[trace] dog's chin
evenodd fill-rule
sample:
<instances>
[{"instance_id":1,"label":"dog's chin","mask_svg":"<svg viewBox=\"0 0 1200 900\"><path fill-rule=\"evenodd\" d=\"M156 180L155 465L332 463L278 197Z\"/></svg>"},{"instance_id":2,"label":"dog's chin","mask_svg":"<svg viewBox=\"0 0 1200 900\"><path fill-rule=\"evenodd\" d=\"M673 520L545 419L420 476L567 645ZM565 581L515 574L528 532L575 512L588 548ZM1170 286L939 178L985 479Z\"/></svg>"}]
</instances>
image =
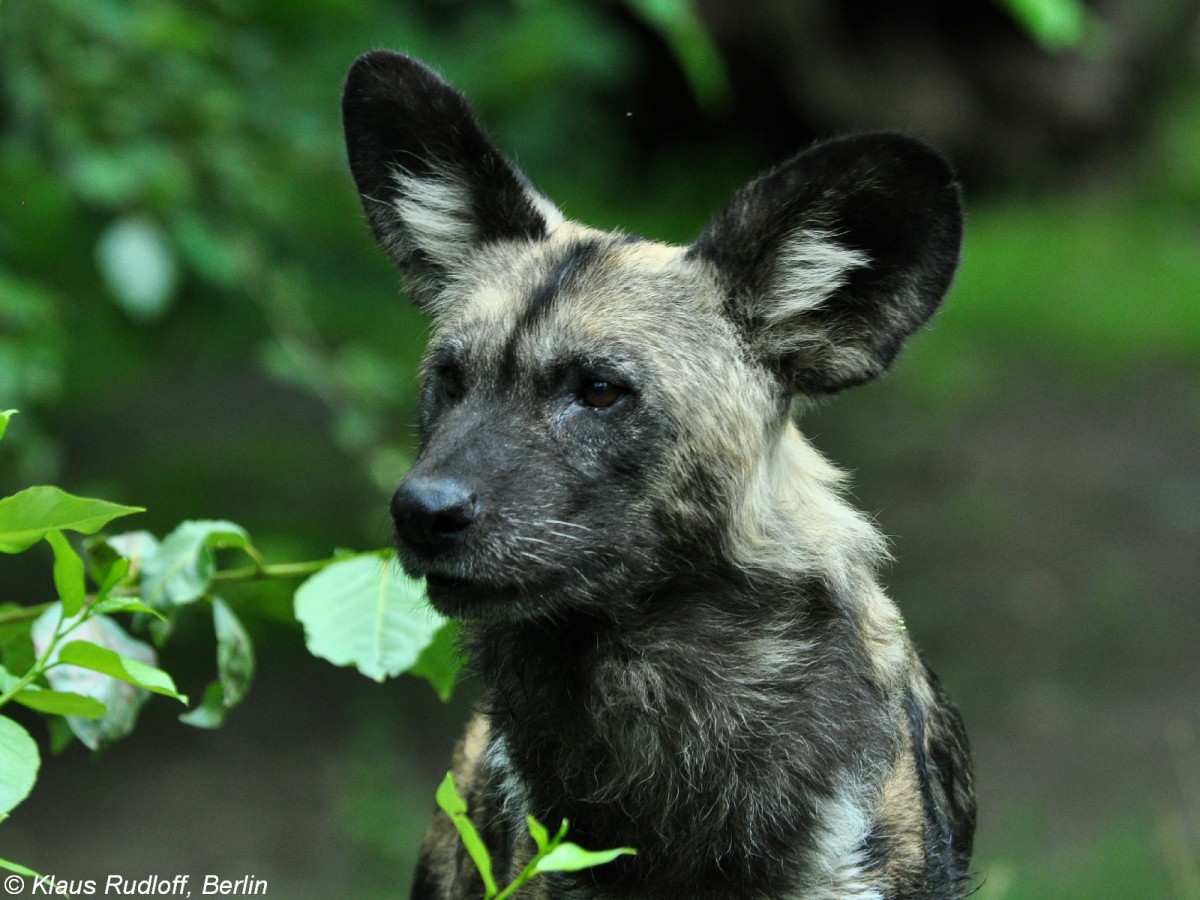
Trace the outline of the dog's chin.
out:
<instances>
[{"instance_id":1,"label":"dog's chin","mask_svg":"<svg viewBox=\"0 0 1200 900\"><path fill-rule=\"evenodd\" d=\"M497 622L512 622L534 619L548 612L553 604L546 599L551 592L542 591L528 585L515 586L488 584L430 573L426 575L426 592L431 605L442 615L455 619Z\"/></svg>"}]
</instances>

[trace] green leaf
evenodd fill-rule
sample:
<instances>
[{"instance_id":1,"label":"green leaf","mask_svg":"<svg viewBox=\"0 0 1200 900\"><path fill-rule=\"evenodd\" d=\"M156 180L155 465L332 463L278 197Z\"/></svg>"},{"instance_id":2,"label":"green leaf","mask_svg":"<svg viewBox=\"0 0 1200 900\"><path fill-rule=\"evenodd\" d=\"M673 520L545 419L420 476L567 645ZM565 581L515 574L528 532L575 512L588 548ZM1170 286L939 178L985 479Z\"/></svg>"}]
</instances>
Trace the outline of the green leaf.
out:
<instances>
[{"instance_id":1,"label":"green leaf","mask_svg":"<svg viewBox=\"0 0 1200 900\"><path fill-rule=\"evenodd\" d=\"M224 688L220 681L213 680L206 687L201 702L196 708L181 714L178 718L182 722L197 728L212 729L220 727L226 719L229 709L224 700Z\"/></svg>"},{"instance_id":2,"label":"green leaf","mask_svg":"<svg viewBox=\"0 0 1200 900\"><path fill-rule=\"evenodd\" d=\"M214 550L228 548L246 549L250 544L248 535L239 525L225 521L189 521L181 524L162 541L155 552L142 561L142 588L145 602L157 608L190 603L202 597L207 591L216 568Z\"/></svg>"},{"instance_id":3,"label":"green leaf","mask_svg":"<svg viewBox=\"0 0 1200 900\"><path fill-rule=\"evenodd\" d=\"M35 665L38 655L35 650L30 635L32 621L24 620L0 625L0 683L4 681L3 670L27 672ZM0 612L23 611L23 608L14 604L0 604ZM0 686L0 691L6 690L8 686Z\"/></svg>"},{"instance_id":4,"label":"green leaf","mask_svg":"<svg viewBox=\"0 0 1200 900\"><path fill-rule=\"evenodd\" d=\"M46 678L52 689L90 697L106 706L105 714L94 721L74 714L62 719L51 719L48 724L62 723L90 749L96 750L130 733L135 725L141 707L150 695L145 688L93 669L58 663L62 662L61 649L49 656ZM116 621L104 615L91 614L86 621L70 620L60 624L61 604L54 604L34 623L31 634L34 646L40 656L57 634L62 635L69 629L72 636L118 656L152 669L157 660L153 648L128 636ZM61 729L54 735L58 745L62 744Z\"/></svg>"},{"instance_id":5,"label":"green leaf","mask_svg":"<svg viewBox=\"0 0 1200 900\"><path fill-rule=\"evenodd\" d=\"M586 850L573 843L564 841L535 863L535 868L538 872L565 871L577 871L605 864L623 855L633 855L637 852L630 847L601 851L592 851Z\"/></svg>"},{"instance_id":6,"label":"green leaf","mask_svg":"<svg viewBox=\"0 0 1200 900\"><path fill-rule=\"evenodd\" d=\"M105 569L98 570L98 596L106 598L112 590L127 579L132 565L129 560L119 556Z\"/></svg>"},{"instance_id":7,"label":"green leaf","mask_svg":"<svg viewBox=\"0 0 1200 900\"><path fill-rule=\"evenodd\" d=\"M93 536L84 540L83 544L84 556L88 570L93 580L98 586L98 597L104 597L114 588L127 578L131 567L130 560L124 557L103 537Z\"/></svg>"},{"instance_id":8,"label":"green leaf","mask_svg":"<svg viewBox=\"0 0 1200 900\"><path fill-rule=\"evenodd\" d=\"M28 878L41 878L40 874L26 867L2 858L0 858L0 868L8 870Z\"/></svg>"},{"instance_id":9,"label":"green leaf","mask_svg":"<svg viewBox=\"0 0 1200 900\"><path fill-rule=\"evenodd\" d=\"M112 650L87 641L75 640L64 645L58 652L58 662L104 674L149 691L174 698L186 704L186 696L179 694L169 674L151 665L122 655Z\"/></svg>"},{"instance_id":10,"label":"green leaf","mask_svg":"<svg viewBox=\"0 0 1200 900\"><path fill-rule=\"evenodd\" d=\"M671 50L690 83L695 97L700 104L710 109L727 107L731 98L731 87L721 54L691 0L624 0L625 5L658 33Z\"/></svg>"},{"instance_id":11,"label":"green leaf","mask_svg":"<svg viewBox=\"0 0 1200 900\"><path fill-rule=\"evenodd\" d=\"M108 549L129 562L130 570L135 573L139 572L144 560L157 554L160 545L154 535L147 531L140 530L111 536L104 538L102 542ZM97 547L98 565L103 566L103 561L109 554ZM98 577L98 582L102 579Z\"/></svg>"},{"instance_id":12,"label":"green leaf","mask_svg":"<svg viewBox=\"0 0 1200 900\"><path fill-rule=\"evenodd\" d=\"M242 623L224 601L214 597L213 604L214 629L217 641L217 660L219 681L222 687L224 704L228 710L241 702L248 690L254 674L255 664L252 642Z\"/></svg>"},{"instance_id":13,"label":"green leaf","mask_svg":"<svg viewBox=\"0 0 1200 900\"><path fill-rule=\"evenodd\" d=\"M217 641L217 657L218 679L207 684L200 705L179 716L180 721L195 727L213 729L223 724L230 710L242 700L248 690L254 671L253 647L249 635L237 617L222 599L213 598L214 629Z\"/></svg>"},{"instance_id":14,"label":"green leaf","mask_svg":"<svg viewBox=\"0 0 1200 900\"><path fill-rule=\"evenodd\" d=\"M162 621L167 621L167 617L160 611L146 605L138 597L110 596L94 604L92 608L93 612L99 614L128 613L143 613L148 614Z\"/></svg>"},{"instance_id":15,"label":"green leaf","mask_svg":"<svg viewBox=\"0 0 1200 900\"><path fill-rule=\"evenodd\" d=\"M353 665L364 675L380 681L408 670L416 663L445 621L424 602L422 585L402 575L394 562L372 554L353 557L330 565L301 585L295 595L295 615L304 626L306 643L310 652L337 665Z\"/></svg>"},{"instance_id":16,"label":"green leaf","mask_svg":"<svg viewBox=\"0 0 1200 900\"><path fill-rule=\"evenodd\" d=\"M157 222L143 215L121 217L103 231L96 246L96 259L109 291L126 314L136 321L147 322L159 318L169 309L175 293L178 280L177 264L168 236Z\"/></svg>"},{"instance_id":17,"label":"green leaf","mask_svg":"<svg viewBox=\"0 0 1200 900\"><path fill-rule=\"evenodd\" d=\"M63 605L64 615L73 617L82 608L86 593L84 563L59 530L55 529L47 532L45 539L51 545L54 555L53 577L59 598Z\"/></svg>"},{"instance_id":18,"label":"green leaf","mask_svg":"<svg viewBox=\"0 0 1200 900\"><path fill-rule=\"evenodd\" d=\"M436 791L435 798L439 807L450 816L465 815L468 810L468 806L459 793L451 772L447 772L443 780Z\"/></svg>"},{"instance_id":19,"label":"green leaf","mask_svg":"<svg viewBox=\"0 0 1200 900\"><path fill-rule=\"evenodd\" d=\"M567 819L563 818L556 834L551 840L551 846L556 846L561 843L568 830L569 824Z\"/></svg>"},{"instance_id":20,"label":"green leaf","mask_svg":"<svg viewBox=\"0 0 1200 900\"><path fill-rule=\"evenodd\" d=\"M530 833L534 840L539 853L545 853L549 848L550 839L548 831L533 815L527 815L526 820Z\"/></svg>"},{"instance_id":21,"label":"green leaf","mask_svg":"<svg viewBox=\"0 0 1200 900\"><path fill-rule=\"evenodd\" d=\"M1083 40L1089 26L1090 13L1080 0L999 0L1000 4L1008 9L1011 15L1044 47L1052 50L1078 46Z\"/></svg>"},{"instance_id":22,"label":"green leaf","mask_svg":"<svg viewBox=\"0 0 1200 900\"><path fill-rule=\"evenodd\" d=\"M477 830L467 815L468 806L458 792L452 773L447 772L435 795L438 805L451 819L468 853L471 857L484 883L486 898L494 897L498 891L492 872L492 864L489 852Z\"/></svg>"},{"instance_id":23,"label":"green leaf","mask_svg":"<svg viewBox=\"0 0 1200 900\"><path fill-rule=\"evenodd\" d=\"M107 712L104 704L93 698L74 693L37 689L26 689L13 696L15 701L27 707L43 713L66 716L75 716L93 720L101 717Z\"/></svg>"},{"instance_id":24,"label":"green leaf","mask_svg":"<svg viewBox=\"0 0 1200 900\"><path fill-rule=\"evenodd\" d=\"M425 678L433 688L443 702L447 701L451 698L463 661L457 645L458 625L455 621L446 621L434 634L429 643L409 670L412 675Z\"/></svg>"},{"instance_id":25,"label":"green leaf","mask_svg":"<svg viewBox=\"0 0 1200 900\"><path fill-rule=\"evenodd\" d=\"M2 439L12 416L16 414L18 410L12 409L8 410L0 411L0 439Z\"/></svg>"},{"instance_id":26,"label":"green leaf","mask_svg":"<svg viewBox=\"0 0 1200 900\"><path fill-rule=\"evenodd\" d=\"M52 486L35 486L0 500L0 552L19 553L41 540L52 530L69 530L91 535L115 518L144 511L141 507L132 507L101 500L78 497Z\"/></svg>"},{"instance_id":27,"label":"green leaf","mask_svg":"<svg viewBox=\"0 0 1200 900\"><path fill-rule=\"evenodd\" d=\"M27 797L36 782L40 759L36 742L21 725L9 718L0 715L0 815L6 815Z\"/></svg>"}]
</instances>

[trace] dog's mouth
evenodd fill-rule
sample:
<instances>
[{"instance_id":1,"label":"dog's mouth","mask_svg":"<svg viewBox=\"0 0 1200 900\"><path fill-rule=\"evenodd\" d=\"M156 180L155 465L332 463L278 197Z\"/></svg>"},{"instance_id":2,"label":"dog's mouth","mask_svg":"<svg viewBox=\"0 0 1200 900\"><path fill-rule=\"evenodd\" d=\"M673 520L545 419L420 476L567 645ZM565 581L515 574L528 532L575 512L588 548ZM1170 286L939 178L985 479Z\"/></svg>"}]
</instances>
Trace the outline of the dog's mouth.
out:
<instances>
[{"instance_id":1,"label":"dog's mouth","mask_svg":"<svg viewBox=\"0 0 1200 900\"><path fill-rule=\"evenodd\" d=\"M448 617L462 619L509 619L523 617L531 599L538 593L527 586L504 585L481 582L433 573L425 575L427 595L432 606L439 612Z\"/></svg>"}]
</instances>

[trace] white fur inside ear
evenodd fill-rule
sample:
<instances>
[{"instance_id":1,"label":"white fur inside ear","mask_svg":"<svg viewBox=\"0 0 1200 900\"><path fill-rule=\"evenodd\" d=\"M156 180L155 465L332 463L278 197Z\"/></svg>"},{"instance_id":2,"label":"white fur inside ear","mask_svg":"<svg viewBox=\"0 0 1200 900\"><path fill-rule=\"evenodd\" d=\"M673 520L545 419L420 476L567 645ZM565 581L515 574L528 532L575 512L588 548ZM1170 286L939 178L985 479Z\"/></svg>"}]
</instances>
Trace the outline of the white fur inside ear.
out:
<instances>
[{"instance_id":1,"label":"white fur inside ear","mask_svg":"<svg viewBox=\"0 0 1200 900\"><path fill-rule=\"evenodd\" d=\"M545 219L547 232L552 232L565 221L564 217L557 207L548 199L534 190L527 189L527 196L536 210Z\"/></svg>"},{"instance_id":2,"label":"white fur inside ear","mask_svg":"<svg viewBox=\"0 0 1200 900\"><path fill-rule=\"evenodd\" d=\"M454 268L463 261L473 245L475 230L472 220L472 205L469 189L450 175L427 179L396 171L394 178L396 193L393 205L404 226L404 230L413 248L422 252L432 261L445 268Z\"/></svg>"},{"instance_id":3,"label":"white fur inside ear","mask_svg":"<svg viewBox=\"0 0 1200 900\"><path fill-rule=\"evenodd\" d=\"M781 246L771 287L759 301L761 308L756 311L767 324L781 323L807 311L818 308L846 283L851 272L871 264L868 254L843 246L832 232L816 229L801 229L792 234Z\"/></svg>"},{"instance_id":4,"label":"white fur inside ear","mask_svg":"<svg viewBox=\"0 0 1200 900\"><path fill-rule=\"evenodd\" d=\"M396 171L394 178L396 193L393 206L403 225L401 233L406 234L409 248L418 250L436 264L447 270L459 269L476 246L476 235L472 197L467 186L451 174L423 178ZM526 195L530 203L546 222L547 231L551 231L563 222L563 215L550 201L532 189L526 188Z\"/></svg>"}]
</instances>

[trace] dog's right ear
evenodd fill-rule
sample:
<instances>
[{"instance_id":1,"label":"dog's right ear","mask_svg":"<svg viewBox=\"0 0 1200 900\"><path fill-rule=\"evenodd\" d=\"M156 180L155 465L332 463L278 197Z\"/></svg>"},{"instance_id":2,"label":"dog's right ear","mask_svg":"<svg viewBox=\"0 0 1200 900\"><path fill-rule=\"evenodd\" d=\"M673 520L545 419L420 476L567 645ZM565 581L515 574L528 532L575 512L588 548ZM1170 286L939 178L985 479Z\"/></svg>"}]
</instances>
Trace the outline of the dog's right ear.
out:
<instances>
[{"instance_id":1,"label":"dog's right ear","mask_svg":"<svg viewBox=\"0 0 1200 900\"><path fill-rule=\"evenodd\" d=\"M690 255L713 265L728 291L727 310L761 360L778 373L788 389L814 396L830 394L877 377L890 365L906 340L931 317L947 291L958 263L963 223L960 193L953 171L939 153L913 138L891 133L864 133L818 143L743 188L688 249Z\"/></svg>"},{"instance_id":2,"label":"dog's right ear","mask_svg":"<svg viewBox=\"0 0 1200 900\"><path fill-rule=\"evenodd\" d=\"M459 271L472 252L486 243L507 240L538 240L563 219L556 208L532 188L523 174L503 158L479 127L464 97L429 68L402 54L378 49L360 56L351 67L343 90L342 113L350 166L370 224L379 244L407 275L415 303L427 312L437 312L438 299L447 279Z\"/></svg>"}]
</instances>

